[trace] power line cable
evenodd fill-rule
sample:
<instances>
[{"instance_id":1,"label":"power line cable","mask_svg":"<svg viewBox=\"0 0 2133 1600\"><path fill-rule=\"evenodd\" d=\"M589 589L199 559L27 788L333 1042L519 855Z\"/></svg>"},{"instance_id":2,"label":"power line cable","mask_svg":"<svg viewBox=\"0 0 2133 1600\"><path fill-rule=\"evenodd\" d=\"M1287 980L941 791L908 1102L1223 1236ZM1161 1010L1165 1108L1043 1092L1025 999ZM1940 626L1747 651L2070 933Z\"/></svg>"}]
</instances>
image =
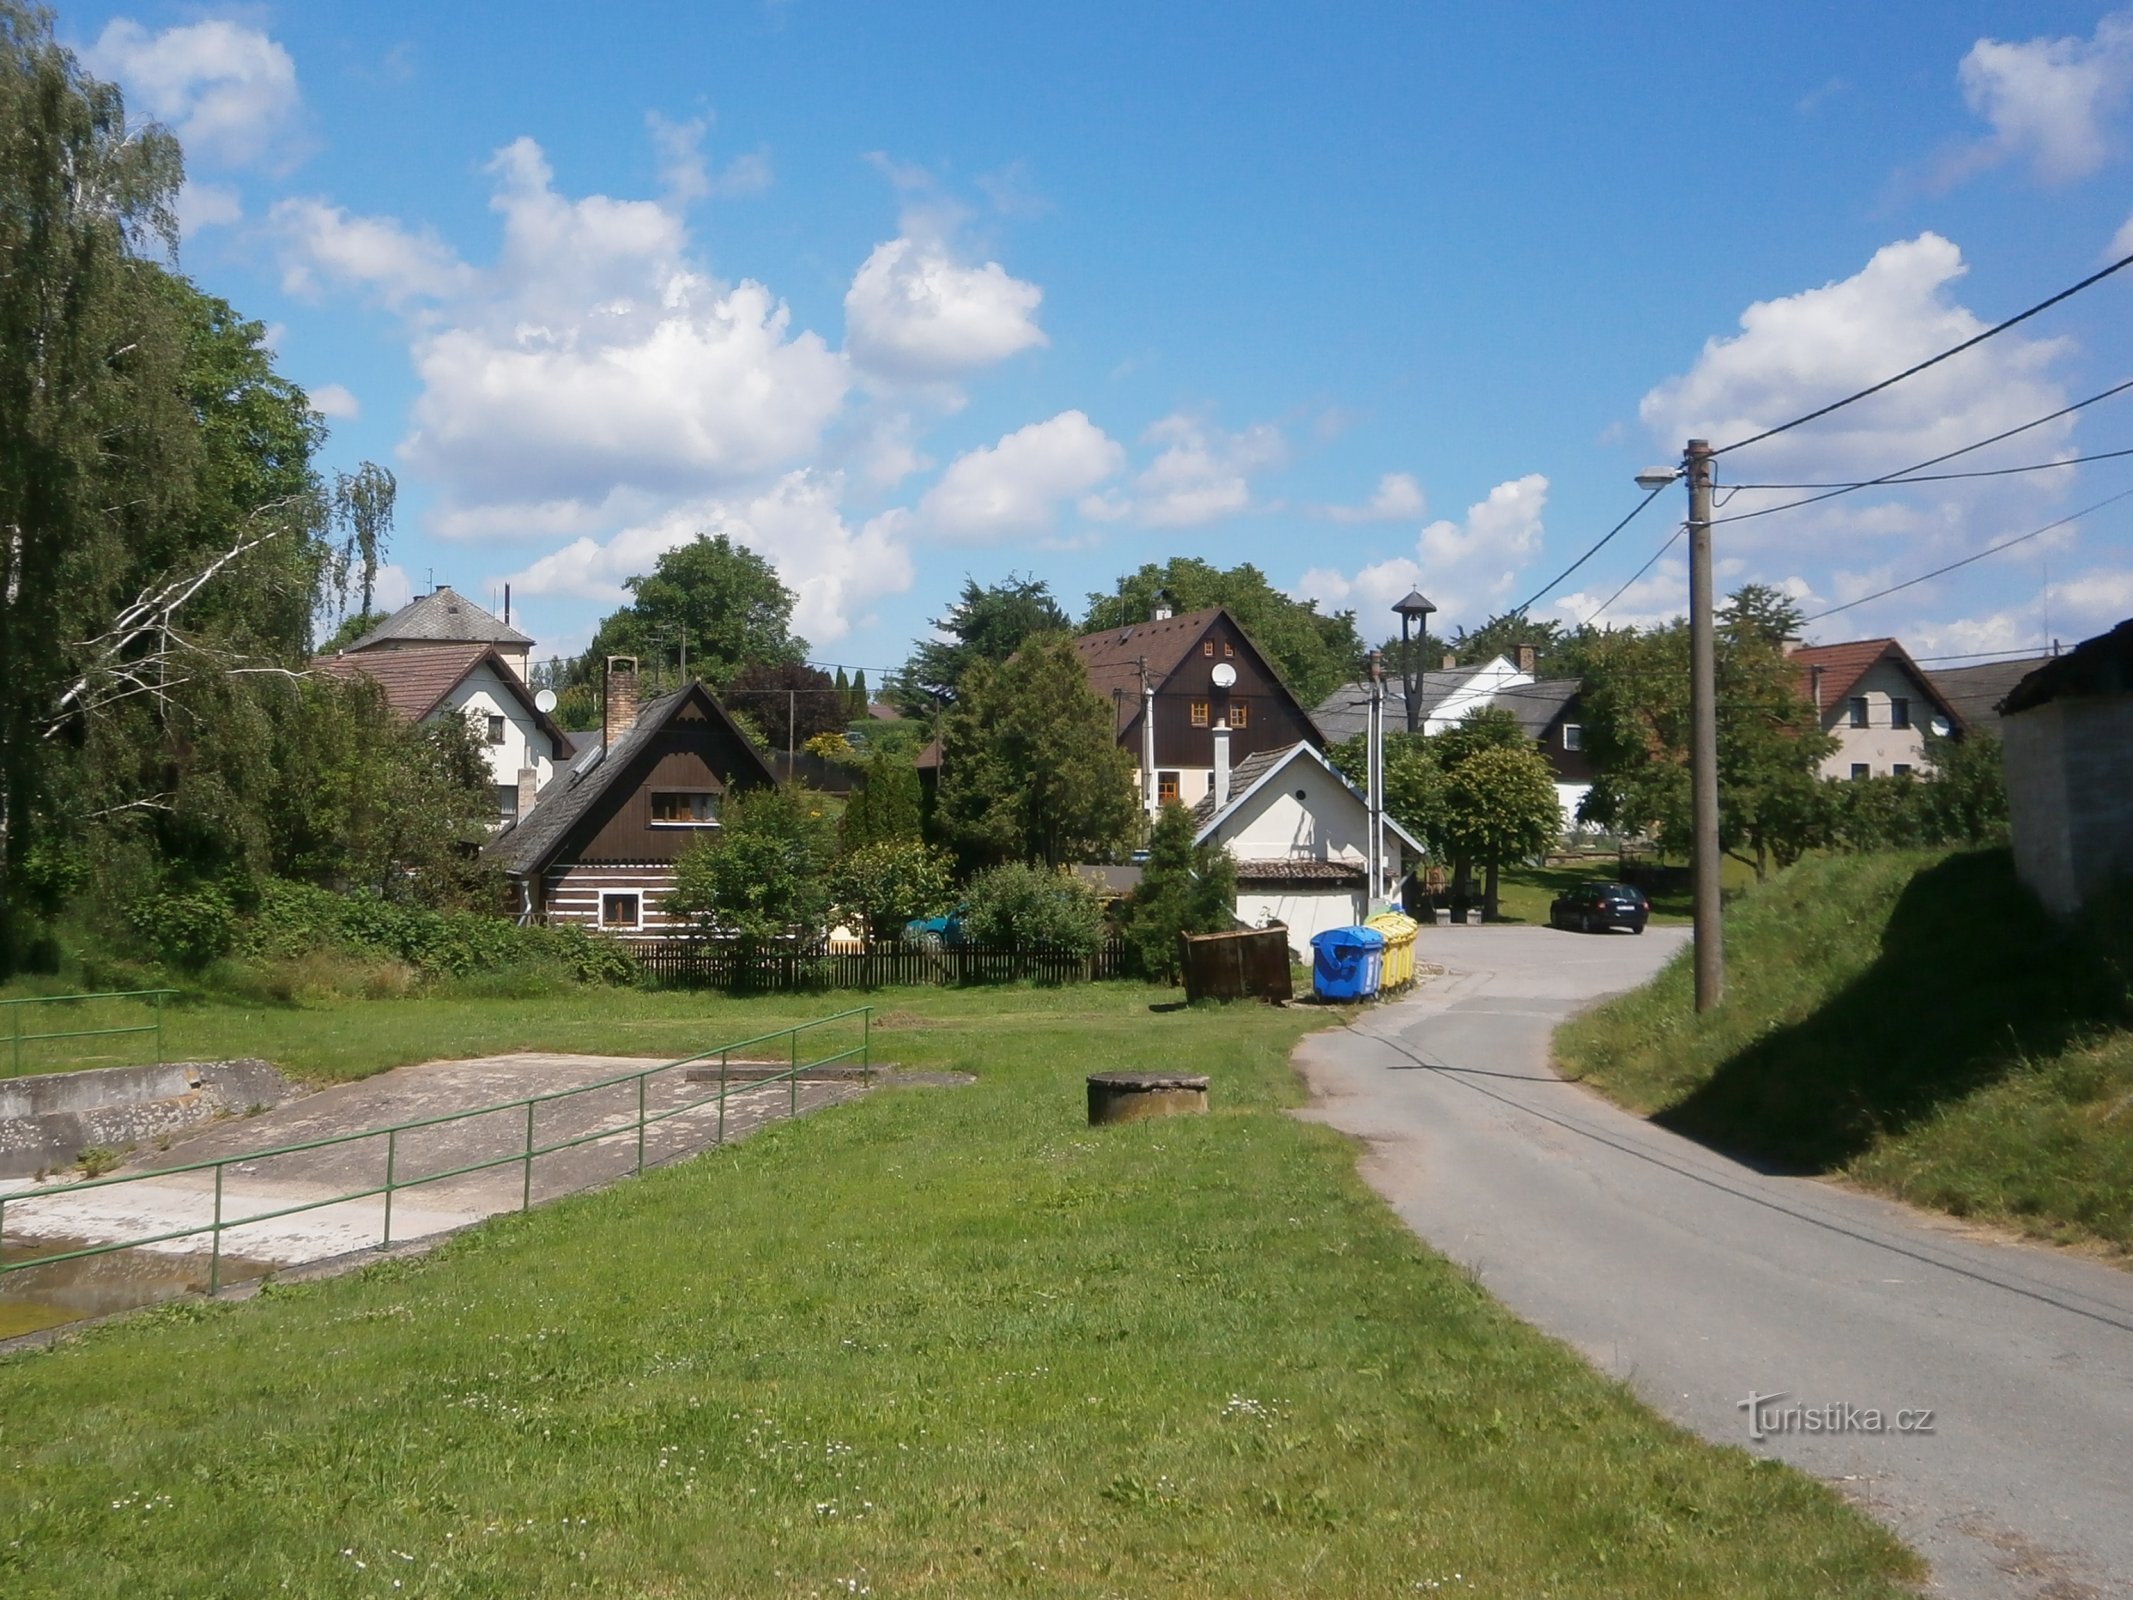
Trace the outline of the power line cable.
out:
<instances>
[{"instance_id":1,"label":"power line cable","mask_svg":"<svg viewBox=\"0 0 2133 1600\"><path fill-rule=\"evenodd\" d=\"M2133 488L2128 488L2030 532L2004 541L1923 574L1801 619L1803 624L1821 620L1931 580L2048 533L2112 504L2133 496Z\"/></svg>"},{"instance_id":2,"label":"power line cable","mask_svg":"<svg viewBox=\"0 0 2133 1600\"><path fill-rule=\"evenodd\" d=\"M1714 457L1752 445L1818 419L1889 388L1982 343L2042 313L2133 264L2133 254L2128 254L2067 288L1964 341L1875 384L1781 424L1711 451Z\"/></svg>"},{"instance_id":3,"label":"power line cable","mask_svg":"<svg viewBox=\"0 0 2133 1600\"><path fill-rule=\"evenodd\" d=\"M1925 477L1913 477L1925 469L1993 445L2133 389L2133 380L2127 380L2095 395L2061 408L2054 412L1943 454L1864 482L1840 485L1800 486L1822 488L1828 491L1780 505L1713 519L1713 524L1751 519L1816 503L1867 487L1897 485L1903 482L1934 481ZM2113 456L2133 452L2112 452Z\"/></svg>"},{"instance_id":4,"label":"power line cable","mask_svg":"<svg viewBox=\"0 0 2133 1600\"><path fill-rule=\"evenodd\" d=\"M1525 601L1513 608L1511 614L1522 614L1534 604L1543 599L1602 549L1649 505L1669 485L1663 484L1654 488L1623 518L1565 569L1550 580Z\"/></svg>"},{"instance_id":5,"label":"power line cable","mask_svg":"<svg viewBox=\"0 0 2133 1600\"><path fill-rule=\"evenodd\" d=\"M1687 527L1686 523L1676 526L1674 531L1634 574L1604 602L1583 620L1583 625L1589 626L1615 603L1632 586L1644 576L1678 541Z\"/></svg>"},{"instance_id":6,"label":"power line cable","mask_svg":"<svg viewBox=\"0 0 2133 1600\"><path fill-rule=\"evenodd\" d=\"M1873 486L1901 487L1910 484L2018 475L2133 456L2133 447L2088 455L2010 467L1930 474L1913 471L1885 478L1841 483L1742 484L1727 486L1736 491L1769 490L1828 490L1841 493ZM1759 511L1736 518L1716 518L1713 522L1743 520L1749 515L1765 515L1768 511ZM1790 505L1772 508L1768 510L1784 510L1805 502L1795 502Z\"/></svg>"}]
</instances>

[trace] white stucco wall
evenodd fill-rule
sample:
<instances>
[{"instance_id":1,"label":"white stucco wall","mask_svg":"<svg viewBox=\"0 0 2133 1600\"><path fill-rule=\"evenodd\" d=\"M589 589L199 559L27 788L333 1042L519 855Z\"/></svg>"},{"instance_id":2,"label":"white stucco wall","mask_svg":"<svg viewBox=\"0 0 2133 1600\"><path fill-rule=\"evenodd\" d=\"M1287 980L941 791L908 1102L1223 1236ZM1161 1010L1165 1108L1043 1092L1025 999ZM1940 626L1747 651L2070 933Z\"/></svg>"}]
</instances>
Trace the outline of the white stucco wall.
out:
<instances>
[{"instance_id":1,"label":"white stucco wall","mask_svg":"<svg viewBox=\"0 0 2133 1600\"><path fill-rule=\"evenodd\" d=\"M1499 656L1477 670L1474 677L1434 708L1424 720L1423 732L1436 734L1457 725L1469 710L1490 704L1495 695L1507 689L1529 685L1535 681L1531 674L1521 671L1507 658Z\"/></svg>"},{"instance_id":2,"label":"white stucco wall","mask_svg":"<svg viewBox=\"0 0 2133 1600\"><path fill-rule=\"evenodd\" d=\"M484 665L468 675L433 714L433 718L456 713L476 719L477 738L485 738L490 716L504 717L504 742L485 746L495 785L516 787L521 769L530 765L537 771L537 789L544 789L554 773L551 744L530 711L506 689L493 668Z\"/></svg>"},{"instance_id":3,"label":"white stucco wall","mask_svg":"<svg viewBox=\"0 0 2133 1600\"><path fill-rule=\"evenodd\" d=\"M1333 888L1314 890L1256 890L1248 887L1240 890L1236 910L1239 920L1255 928L1279 922L1287 925L1291 958L1308 964L1312 959L1311 940L1314 935L1331 928L1353 926L1362 919L1364 912L1362 891Z\"/></svg>"},{"instance_id":4,"label":"white stucco wall","mask_svg":"<svg viewBox=\"0 0 2133 1600\"><path fill-rule=\"evenodd\" d=\"M2054 913L2069 915L2113 877L2133 871L2133 695L2060 699L2001 719L2014 860L2020 877Z\"/></svg>"},{"instance_id":5,"label":"white stucco wall","mask_svg":"<svg viewBox=\"0 0 2133 1600\"><path fill-rule=\"evenodd\" d=\"M1314 860L1345 863L1360 867L1367 863L1368 809L1341 778L1307 755L1298 755L1277 772L1246 802L1237 805L1222 821L1214 836L1240 861ZM1388 827L1383 834L1387 880L1372 899L1383 898L1415 863L1405 843Z\"/></svg>"},{"instance_id":6,"label":"white stucco wall","mask_svg":"<svg viewBox=\"0 0 2133 1600\"><path fill-rule=\"evenodd\" d=\"M1563 830L1566 834L1579 830L1585 826L1578 821L1578 809L1592 786L1585 782L1557 781L1554 785L1562 815Z\"/></svg>"},{"instance_id":7,"label":"white stucco wall","mask_svg":"<svg viewBox=\"0 0 2133 1600\"><path fill-rule=\"evenodd\" d=\"M1924 738L1932 718L1940 714L1913 678L1893 662L1883 660L1870 669L1846 697L1822 707L1822 726L1838 740L1838 750L1819 768L1823 778L1851 778L1854 764L1866 764L1872 776L1889 776L1896 764L1907 764L1921 777L1929 769ZM1900 730L1892 727L1892 701L1897 698L1909 699L1911 728ZM1863 729L1851 726L1851 698L1865 698L1869 725Z\"/></svg>"}]
</instances>

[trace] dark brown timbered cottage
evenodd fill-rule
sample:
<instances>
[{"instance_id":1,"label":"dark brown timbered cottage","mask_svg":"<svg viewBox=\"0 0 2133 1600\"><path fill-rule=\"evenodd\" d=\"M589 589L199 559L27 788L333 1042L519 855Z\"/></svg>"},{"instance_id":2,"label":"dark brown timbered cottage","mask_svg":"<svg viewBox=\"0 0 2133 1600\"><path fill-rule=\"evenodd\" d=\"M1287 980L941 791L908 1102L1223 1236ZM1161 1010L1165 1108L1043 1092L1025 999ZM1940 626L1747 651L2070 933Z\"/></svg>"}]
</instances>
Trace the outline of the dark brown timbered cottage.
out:
<instances>
[{"instance_id":1,"label":"dark brown timbered cottage","mask_svg":"<svg viewBox=\"0 0 2133 1600\"><path fill-rule=\"evenodd\" d=\"M665 899L674 886L674 864L688 847L719 827L726 798L737 790L776 786L776 774L701 682L634 709L634 696L619 674L609 678L610 727L540 795L534 808L487 847L516 887L521 921L573 922L628 937L659 937L682 931L666 914Z\"/></svg>"},{"instance_id":2,"label":"dark brown timbered cottage","mask_svg":"<svg viewBox=\"0 0 2133 1600\"><path fill-rule=\"evenodd\" d=\"M1325 735L1235 619L1221 606L1093 632L1074 641L1094 689L1113 703L1118 740L1141 768L1144 794L1152 771L1155 802L1175 799L1190 808L1212 791L1216 758L1215 726L1226 709L1230 760L1233 767L1252 755L1278 751L1303 741L1319 751L1328 747ZM1217 668L1228 667L1234 678L1226 689L1219 685Z\"/></svg>"}]
</instances>

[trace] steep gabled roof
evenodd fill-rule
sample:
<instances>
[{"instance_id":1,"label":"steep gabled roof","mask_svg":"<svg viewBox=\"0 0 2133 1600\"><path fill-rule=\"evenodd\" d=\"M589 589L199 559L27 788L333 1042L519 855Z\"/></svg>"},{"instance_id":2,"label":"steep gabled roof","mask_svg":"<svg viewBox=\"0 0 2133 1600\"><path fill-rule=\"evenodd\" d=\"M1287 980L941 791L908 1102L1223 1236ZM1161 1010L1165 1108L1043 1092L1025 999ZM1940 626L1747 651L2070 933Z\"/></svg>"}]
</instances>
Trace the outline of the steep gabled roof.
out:
<instances>
[{"instance_id":1,"label":"steep gabled roof","mask_svg":"<svg viewBox=\"0 0 2133 1600\"><path fill-rule=\"evenodd\" d=\"M1167 618L1123 625L1080 636L1073 643L1097 695L1113 700L1117 731L1121 736L1139 718L1142 709L1141 664L1144 657L1150 675L1159 682L1177 670L1217 620L1226 620L1289 700L1306 726L1321 732L1309 708L1300 703L1266 653L1252 640L1247 630L1224 607L1216 606Z\"/></svg>"},{"instance_id":2,"label":"steep gabled roof","mask_svg":"<svg viewBox=\"0 0 2133 1600\"><path fill-rule=\"evenodd\" d=\"M1510 711L1528 737L1538 741L1581 691L1581 681L1573 679L1538 680L1537 682L1496 690L1488 705Z\"/></svg>"},{"instance_id":3,"label":"steep gabled roof","mask_svg":"<svg viewBox=\"0 0 2133 1600\"><path fill-rule=\"evenodd\" d=\"M1314 719L1334 744L1342 743L1366 731L1369 683L1357 680L1337 688L1313 712ZM1417 682L1418 723L1425 723L1448 699L1471 686L1475 679L1505 659L1497 656L1481 664L1420 672ZM1406 700L1403 680L1388 671L1385 687L1385 729L1404 732L1406 727ZM1501 694L1518 693L1519 689L1497 691Z\"/></svg>"},{"instance_id":4,"label":"steep gabled roof","mask_svg":"<svg viewBox=\"0 0 2133 1600\"><path fill-rule=\"evenodd\" d=\"M1888 637L1796 648L1787 659L1797 668L1799 693L1812 704L1816 697L1814 668L1821 668L1818 714L1826 718L1840 709L1869 670L1886 660L1898 665L1923 692L1924 696L1960 731L1965 721L1897 640Z\"/></svg>"},{"instance_id":5,"label":"steep gabled roof","mask_svg":"<svg viewBox=\"0 0 2133 1600\"><path fill-rule=\"evenodd\" d=\"M447 586L441 585L430 593L412 600L346 648L349 653L364 652L381 646L411 643L476 643L531 646L534 641Z\"/></svg>"},{"instance_id":6,"label":"steep gabled roof","mask_svg":"<svg viewBox=\"0 0 2133 1600\"><path fill-rule=\"evenodd\" d=\"M454 690L478 669L486 666L553 744L558 760L568 756L574 747L570 737L548 713L540 710L530 690L492 644L447 644L374 651L356 657L345 653L312 659L310 670L343 679L368 678L379 685L393 713L416 724L430 717Z\"/></svg>"},{"instance_id":7,"label":"steep gabled roof","mask_svg":"<svg viewBox=\"0 0 2133 1600\"><path fill-rule=\"evenodd\" d=\"M1206 842L1227 817L1235 813L1291 766L1301 760L1315 763L1342 785L1361 807L1368 808L1368 800L1320 751L1307 742L1302 741L1279 750L1259 753L1241 762L1233 770L1229 803L1217 813L1210 793L1195 806L1192 815L1196 827L1195 844ZM1383 817L1383 824L1419 855L1428 853L1422 845L1388 814Z\"/></svg>"},{"instance_id":8,"label":"steep gabled roof","mask_svg":"<svg viewBox=\"0 0 2133 1600\"><path fill-rule=\"evenodd\" d=\"M745 749L766 786L777 786L777 777L770 764L729 718L722 705L699 681L644 705L631 727L613 740L611 748L595 743L544 790L531 810L484 848L511 876L535 876L546 869L568 834L628 772L635 757L648 746L652 738L692 699L706 708Z\"/></svg>"},{"instance_id":9,"label":"steep gabled roof","mask_svg":"<svg viewBox=\"0 0 2133 1600\"><path fill-rule=\"evenodd\" d=\"M1989 728L1999 721L1998 707L2022 679L2051 660L2050 656L2038 656L1932 671L1928 676L1967 726Z\"/></svg>"},{"instance_id":10,"label":"steep gabled roof","mask_svg":"<svg viewBox=\"0 0 2133 1600\"><path fill-rule=\"evenodd\" d=\"M2007 696L2001 708L2004 715L2012 715L2061 699L2133 694L2133 619L2128 619L2107 632L2083 641L2064 655L2055 657L2025 676Z\"/></svg>"}]
</instances>

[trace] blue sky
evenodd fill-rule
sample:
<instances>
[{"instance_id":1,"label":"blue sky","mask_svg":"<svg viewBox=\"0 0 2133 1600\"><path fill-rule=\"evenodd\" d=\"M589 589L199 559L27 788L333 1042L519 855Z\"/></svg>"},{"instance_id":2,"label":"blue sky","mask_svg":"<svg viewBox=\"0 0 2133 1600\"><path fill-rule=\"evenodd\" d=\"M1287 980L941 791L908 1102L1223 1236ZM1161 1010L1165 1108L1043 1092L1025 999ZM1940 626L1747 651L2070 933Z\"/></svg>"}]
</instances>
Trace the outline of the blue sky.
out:
<instances>
[{"instance_id":1,"label":"blue sky","mask_svg":"<svg viewBox=\"0 0 2133 1600\"><path fill-rule=\"evenodd\" d=\"M1042 575L1071 607L1140 563L1179 554L1258 563L1276 583L1392 630L1389 603L1417 583L1457 626L1526 598L1638 500L1630 477L1699 432L1722 444L1879 379L2133 250L2133 10L2055 3L1676 5L859 5L753 0L741 4L63 6L62 35L188 145L184 268L273 329L281 364L332 420L328 466L383 461L403 484L389 598L440 579L486 601L506 582L542 653L579 649L628 576L701 528L731 532L781 567L819 660L880 668L898 663L965 576ZM2133 376L2133 270L1918 381L1720 463L1723 483L1852 481L1975 442ZM1778 582L1821 612L2133 488L2133 460L1856 495L1719 529L1721 583ZM2071 642L2133 612L2133 498L1945 578L1816 622L1819 640L1892 632L1928 656ZM1666 538L1682 507L1672 490L1535 612L1632 623L1673 614L1686 597L1678 544L1599 613ZM2133 447L2133 393L1951 464L2011 466ZM1796 497L1744 488L1732 513Z\"/></svg>"}]
</instances>

